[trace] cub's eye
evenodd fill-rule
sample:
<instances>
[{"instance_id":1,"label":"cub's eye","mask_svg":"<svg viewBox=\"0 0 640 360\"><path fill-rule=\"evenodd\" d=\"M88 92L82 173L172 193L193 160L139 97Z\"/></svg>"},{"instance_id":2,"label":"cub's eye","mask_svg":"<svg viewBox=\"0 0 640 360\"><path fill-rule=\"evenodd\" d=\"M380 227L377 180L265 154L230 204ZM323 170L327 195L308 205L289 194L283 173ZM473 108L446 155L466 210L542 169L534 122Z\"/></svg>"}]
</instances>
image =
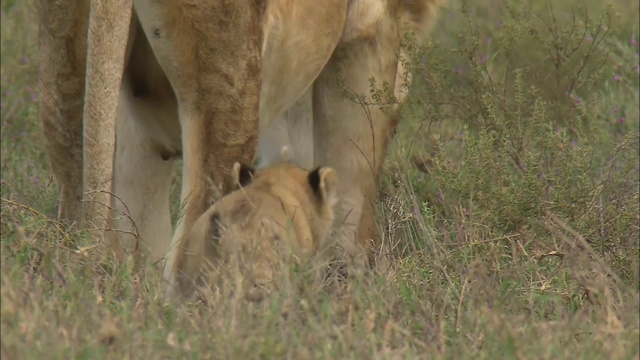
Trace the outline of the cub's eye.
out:
<instances>
[{"instance_id":1,"label":"cub's eye","mask_svg":"<svg viewBox=\"0 0 640 360\"><path fill-rule=\"evenodd\" d=\"M281 238L279 234L275 233L273 234L272 235L272 241L276 243L277 245L281 240Z\"/></svg>"}]
</instances>

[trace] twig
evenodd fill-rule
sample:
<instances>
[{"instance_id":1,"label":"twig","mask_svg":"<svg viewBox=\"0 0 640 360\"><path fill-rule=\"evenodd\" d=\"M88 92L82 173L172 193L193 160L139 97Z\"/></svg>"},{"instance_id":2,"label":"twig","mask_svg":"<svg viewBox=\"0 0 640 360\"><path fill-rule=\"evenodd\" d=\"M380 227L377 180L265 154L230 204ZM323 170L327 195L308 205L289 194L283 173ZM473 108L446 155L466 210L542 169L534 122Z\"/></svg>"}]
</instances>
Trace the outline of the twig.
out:
<instances>
[{"instance_id":1,"label":"twig","mask_svg":"<svg viewBox=\"0 0 640 360\"><path fill-rule=\"evenodd\" d=\"M625 284L602 260L580 233L570 227L555 214L549 211L545 211L546 216L554 223L563 230L571 234L575 239L575 241L571 241L563 234L552 227L546 224L545 225L550 231L555 232L560 236L563 241L572 247L578 246L586 250L601 268L612 278L619 284Z\"/></svg>"},{"instance_id":2,"label":"twig","mask_svg":"<svg viewBox=\"0 0 640 360\"><path fill-rule=\"evenodd\" d=\"M455 320L455 327L456 331L460 331L459 324L459 320L461 316L461 314L462 304L466 288L469 278L465 277L460 293L457 306Z\"/></svg>"}]
</instances>

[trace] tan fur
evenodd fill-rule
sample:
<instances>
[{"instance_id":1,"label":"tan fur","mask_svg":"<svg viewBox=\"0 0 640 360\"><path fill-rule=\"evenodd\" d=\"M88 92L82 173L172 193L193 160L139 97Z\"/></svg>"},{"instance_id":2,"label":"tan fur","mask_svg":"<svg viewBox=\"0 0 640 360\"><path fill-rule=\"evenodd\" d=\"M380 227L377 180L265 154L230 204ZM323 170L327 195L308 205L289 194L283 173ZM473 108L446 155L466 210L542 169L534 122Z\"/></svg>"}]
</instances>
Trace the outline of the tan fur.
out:
<instances>
[{"instance_id":1,"label":"tan fur","mask_svg":"<svg viewBox=\"0 0 640 360\"><path fill-rule=\"evenodd\" d=\"M323 163L336 169L342 176L337 188L339 199L333 236L350 256L365 254L366 244L378 238L373 209L382 161L396 122L375 106L358 104L344 98L337 77L351 93L369 94L369 78L388 83L397 97L404 98L406 66L398 61L401 37L410 30L422 41L442 0L259 0L251 1L61 0L51 1L39 0L41 93L41 115L53 172L61 188L60 218L101 229L108 225L116 230L106 234L119 256L140 247L156 261L166 254L165 275L170 288L175 279L175 261L184 250L183 237L213 201L219 189L226 193L230 188L229 172L234 161L252 162L260 134L260 157L267 159L265 167L278 160L282 144L291 147L292 160L306 168ZM181 197L185 209L174 233L171 223L168 203L172 163L179 155L184 158ZM116 197L103 195L111 189Z\"/></svg>"},{"instance_id":2,"label":"tan fur","mask_svg":"<svg viewBox=\"0 0 640 360\"><path fill-rule=\"evenodd\" d=\"M197 220L185 238L185 251L181 252L175 262L179 279L172 285L179 287L182 294L189 294L198 277L206 275L206 265L227 264L235 260L250 285L248 290L253 289L253 285L260 287L267 286L272 283L279 264L288 258L299 259L309 258L327 245L325 240L334 220L334 210L337 199L335 191L338 179L335 170L324 166L316 170L318 182L315 189L309 179L310 172L291 164L283 163L255 171L248 183L220 199ZM232 177L239 182L240 165L236 164L232 171Z\"/></svg>"}]
</instances>

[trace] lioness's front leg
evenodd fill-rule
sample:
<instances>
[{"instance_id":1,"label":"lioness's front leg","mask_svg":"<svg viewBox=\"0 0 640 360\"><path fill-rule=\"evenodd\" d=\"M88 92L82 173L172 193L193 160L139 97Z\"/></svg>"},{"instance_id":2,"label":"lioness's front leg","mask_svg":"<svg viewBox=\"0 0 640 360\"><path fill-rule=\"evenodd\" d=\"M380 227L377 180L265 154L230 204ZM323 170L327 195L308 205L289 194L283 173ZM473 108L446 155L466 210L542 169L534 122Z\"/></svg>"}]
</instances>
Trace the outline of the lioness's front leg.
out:
<instances>
[{"instance_id":1,"label":"lioness's front leg","mask_svg":"<svg viewBox=\"0 0 640 360\"><path fill-rule=\"evenodd\" d=\"M343 201L336 216L337 226L336 241L352 256L357 255L360 263L367 260L363 256L371 246L371 241L377 242L379 236L374 217L374 207L377 196L377 187L387 146L395 124L392 118L383 112L381 106L368 104L375 103L370 94L370 79L374 78L379 88L386 82L390 89L394 89L398 61L399 37L393 19L382 17L367 36L362 36L340 45L314 85L313 107L314 111L314 158L316 164L326 164L336 169L341 175L339 196ZM365 100L347 99L349 95L366 95Z\"/></svg>"},{"instance_id":2,"label":"lioness's front leg","mask_svg":"<svg viewBox=\"0 0 640 360\"><path fill-rule=\"evenodd\" d=\"M204 211L213 198L212 185L222 187L234 161L250 162L254 155L258 132L258 110L261 81L260 70L261 19L264 3L251 1L199 1L196 6L187 1L173 1L161 2L145 0L135 0L135 7L141 24L155 54L174 90L177 98L181 128L184 167L181 197L184 207L183 214L172 239L165 267L165 277L168 282L167 293L172 294L176 279L174 270L183 246L181 241L184 234Z\"/></svg>"}]
</instances>

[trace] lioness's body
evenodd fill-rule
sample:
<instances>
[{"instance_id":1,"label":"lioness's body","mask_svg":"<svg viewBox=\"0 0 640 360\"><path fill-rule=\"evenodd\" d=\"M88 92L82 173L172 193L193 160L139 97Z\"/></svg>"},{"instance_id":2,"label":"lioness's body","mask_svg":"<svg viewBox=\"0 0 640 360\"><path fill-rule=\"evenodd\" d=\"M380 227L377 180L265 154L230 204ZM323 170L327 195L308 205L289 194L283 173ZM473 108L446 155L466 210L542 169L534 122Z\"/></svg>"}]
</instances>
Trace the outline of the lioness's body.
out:
<instances>
[{"instance_id":1,"label":"lioness's body","mask_svg":"<svg viewBox=\"0 0 640 360\"><path fill-rule=\"evenodd\" d=\"M175 277L174 260L184 246L180 241L211 202L213 186L222 187L234 161L250 162L254 157L260 131L259 155L269 163L275 161L281 145L290 144L295 162L308 169L317 164L333 166L341 175L338 217L342 222L337 238L357 254L356 237L361 244L377 236L372 207L389 134L396 124L377 107L359 104L345 99L338 77L350 92L369 95L371 77L379 84L388 83L401 98L405 68L398 61L401 37L406 30L414 30L421 40L441 0L326 0L204 1L100 0L39 0L41 91L41 115L54 175L61 187L60 218L103 228L108 226L116 230L107 233L117 253L137 247L138 239L153 259L160 259L168 252L165 274L170 284ZM177 155L184 159L181 198L186 208L175 232L171 230L169 196L172 164ZM112 190L116 197L103 196ZM111 211L101 203L111 203Z\"/></svg>"}]
</instances>

